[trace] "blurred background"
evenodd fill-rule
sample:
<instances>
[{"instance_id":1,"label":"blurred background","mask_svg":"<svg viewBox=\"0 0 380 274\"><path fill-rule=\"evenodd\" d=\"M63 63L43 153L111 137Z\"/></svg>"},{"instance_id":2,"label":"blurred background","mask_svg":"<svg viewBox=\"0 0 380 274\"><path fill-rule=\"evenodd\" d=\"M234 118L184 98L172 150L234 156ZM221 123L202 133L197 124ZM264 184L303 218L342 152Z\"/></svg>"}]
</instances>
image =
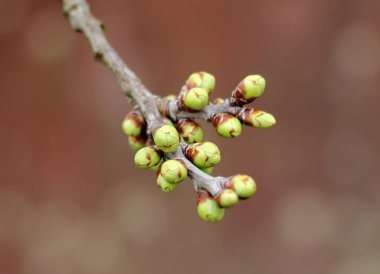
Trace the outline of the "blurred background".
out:
<instances>
[{"instance_id":1,"label":"blurred background","mask_svg":"<svg viewBox=\"0 0 380 274\"><path fill-rule=\"evenodd\" d=\"M380 129L377 125L380 113L380 32L379 1L329 0L238 0L234 1L176 0L90 0L95 15L105 23L108 38L130 67L138 74L149 89L161 95L177 92L190 73L204 69L216 75L217 85L214 97L227 97L240 80L252 73L262 74L268 82L266 93L253 105L276 115L277 126L267 130L246 128L238 140L221 139L210 125L205 126L207 139L219 144L222 152L222 163L215 170L215 174L228 176L238 173L248 173L256 179L259 188L256 196L227 211L224 220L217 224L206 223L197 216L195 205L196 197L191 181L186 181L173 193L165 194L155 185L154 172L140 170L133 165L134 154L120 128L121 121L131 107L122 95L113 76L105 67L95 62L85 37L74 33L63 16L59 1L37 0L0 0L0 273L15 274L191 273L224 274L236 273L291 274L297 273L318 274L380 274L380 182L379 169Z\"/></svg>"}]
</instances>

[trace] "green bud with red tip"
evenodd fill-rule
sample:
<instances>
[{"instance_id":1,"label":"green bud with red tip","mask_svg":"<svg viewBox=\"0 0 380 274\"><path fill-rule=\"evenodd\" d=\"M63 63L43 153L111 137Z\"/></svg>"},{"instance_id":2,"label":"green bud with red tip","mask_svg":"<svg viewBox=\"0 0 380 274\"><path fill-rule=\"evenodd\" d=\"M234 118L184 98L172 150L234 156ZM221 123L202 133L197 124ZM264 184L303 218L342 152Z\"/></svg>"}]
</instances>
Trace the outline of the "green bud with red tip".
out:
<instances>
[{"instance_id":1,"label":"green bud with red tip","mask_svg":"<svg viewBox=\"0 0 380 274\"><path fill-rule=\"evenodd\" d=\"M262 95L264 91L266 86L266 82L264 78L262 76L258 75L249 75L240 82L233 92L232 95L235 101L235 104L240 106L251 102Z\"/></svg>"},{"instance_id":2,"label":"green bud with red tip","mask_svg":"<svg viewBox=\"0 0 380 274\"><path fill-rule=\"evenodd\" d=\"M132 150L136 152L142 148L145 147L146 141L146 137L143 135L139 135L141 136L128 136L128 141L130 146Z\"/></svg>"},{"instance_id":3,"label":"green bud with red tip","mask_svg":"<svg viewBox=\"0 0 380 274\"><path fill-rule=\"evenodd\" d=\"M147 169L152 167L159 163L161 159L162 154L161 153L158 149L152 146L148 146L150 147L145 147L140 149L135 155L134 161L135 161L136 166L141 167L139 168Z\"/></svg>"},{"instance_id":4,"label":"green bud with red tip","mask_svg":"<svg viewBox=\"0 0 380 274\"><path fill-rule=\"evenodd\" d=\"M200 142L202 143L197 143L190 145L187 146L185 150L185 154L188 159L192 162L199 168L203 169L204 168L208 168L217 165L221 160L221 155L219 150L217 146L214 144L210 142Z\"/></svg>"},{"instance_id":5,"label":"green bud with red tip","mask_svg":"<svg viewBox=\"0 0 380 274\"><path fill-rule=\"evenodd\" d=\"M191 89L197 87L203 88L209 93L213 91L215 87L215 77L212 75L206 72L197 72L192 74L191 74L186 83L186 88Z\"/></svg>"},{"instance_id":6,"label":"green bud with red tip","mask_svg":"<svg viewBox=\"0 0 380 274\"><path fill-rule=\"evenodd\" d=\"M234 191L231 189L225 189L221 191L221 192L217 197L216 199L221 208L229 208L234 206L239 202L239 198L235 191Z\"/></svg>"},{"instance_id":7,"label":"green bud with red tip","mask_svg":"<svg viewBox=\"0 0 380 274\"><path fill-rule=\"evenodd\" d=\"M166 153L173 152L177 149L178 146L180 141L180 137L177 131L174 126L168 125L164 125L156 129L153 133L153 139L156 146L161 150Z\"/></svg>"},{"instance_id":8,"label":"green bud with red tip","mask_svg":"<svg viewBox=\"0 0 380 274\"><path fill-rule=\"evenodd\" d=\"M224 215L224 209L219 207L218 203L217 203L207 191L201 190L199 194L197 201L197 211L199 216L204 220L211 222L216 222L221 221Z\"/></svg>"},{"instance_id":9,"label":"green bud with red tip","mask_svg":"<svg viewBox=\"0 0 380 274\"><path fill-rule=\"evenodd\" d=\"M191 144L195 143L202 142L204 138L204 134L202 129L199 124L194 121L190 119L181 119L177 124L177 128L180 135L186 143Z\"/></svg>"},{"instance_id":10,"label":"green bud with red tip","mask_svg":"<svg viewBox=\"0 0 380 274\"><path fill-rule=\"evenodd\" d=\"M156 182L158 186L162 191L166 192L170 192L174 191L177 186L177 184L172 184L168 182L159 174L157 177Z\"/></svg>"},{"instance_id":11,"label":"green bud with red tip","mask_svg":"<svg viewBox=\"0 0 380 274\"><path fill-rule=\"evenodd\" d=\"M172 159L164 162L161 166L159 173L167 182L173 184L177 184L183 181L187 178L187 168L183 160L179 159Z\"/></svg>"},{"instance_id":12,"label":"green bud with red tip","mask_svg":"<svg viewBox=\"0 0 380 274\"><path fill-rule=\"evenodd\" d=\"M223 113L222 114L218 114L213 118L212 123L216 129L219 135L226 138L233 138L237 137L241 134L242 130L241 122L235 117L229 114Z\"/></svg>"},{"instance_id":13,"label":"green bud with red tip","mask_svg":"<svg viewBox=\"0 0 380 274\"><path fill-rule=\"evenodd\" d=\"M253 195L256 191L256 184L252 177L245 175L238 175L231 177L229 181L226 185L225 187L231 189L238 195L240 199L247 199Z\"/></svg>"},{"instance_id":14,"label":"green bud with red tip","mask_svg":"<svg viewBox=\"0 0 380 274\"><path fill-rule=\"evenodd\" d=\"M276 124L276 120L273 115L270 114L261 110L256 110L249 108L243 108L237 115L241 122L247 125L252 126L258 128L269 128Z\"/></svg>"},{"instance_id":15,"label":"green bud with red tip","mask_svg":"<svg viewBox=\"0 0 380 274\"><path fill-rule=\"evenodd\" d=\"M181 99L181 103L184 109L190 112L194 112L202 110L208 103L208 91L203 88L193 88L191 89L186 91L183 95Z\"/></svg>"},{"instance_id":16,"label":"green bud with red tip","mask_svg":"<svg viewBox=\"0 0 380 274\"><path fill-rule=\"evenodd\" d=\"M138 136L142 134L144 129L145 125L144 119L140 113L136 111L132 111L127 115L123 121L122 125L122 129L125 134L129 136Z\"/></svg>"}]
</instances>

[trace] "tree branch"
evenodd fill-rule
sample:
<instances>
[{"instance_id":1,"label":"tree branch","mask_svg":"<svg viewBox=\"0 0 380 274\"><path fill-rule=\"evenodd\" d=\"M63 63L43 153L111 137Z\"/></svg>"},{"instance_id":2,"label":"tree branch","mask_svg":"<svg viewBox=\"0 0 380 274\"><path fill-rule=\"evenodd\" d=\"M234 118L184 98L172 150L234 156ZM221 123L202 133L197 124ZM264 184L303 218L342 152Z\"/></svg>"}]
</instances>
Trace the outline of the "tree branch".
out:
<instances>
[{"instance_id":1,"label":"tree branch","mask_svg":"<svg viewBox=\"0 0 380 274\"><path fill-rule=\"evenodd\" d=\"M157 96L153 95L141 82L139 78L135 74L123 61L112 47L106 38L103 31L103 24L91 14L90 8L86 0L63 0L63 9L65 14L69 19L72 26L75 30L84 33L90 43L96 60L100 61L107 66L116 77L121 88L121 89L127 97L131 99L133 105L137 105L145 118L148 125L148 131L151 132L162 123L161 117L156 105Z\"/></svg>"},{"instance_id":2,"label":"tree branch","mask_svg":"<svg viewBox=\"0 0 380 274\"><path fill-rule=\"evenodd\" d=\"M104 35L103 24L96 18L92 15L89 5L86 0L62 0L64 13L69 19L73 29L84 34L90 43L95 59L107 66L116 77L121 89L124 93L139 110L143 116L147 124L147 133L152 134L156 128L163 124L162 117L157 105L160 98L149 91L135 74L123 61L112 47ZM220 177L214 177L205 173L198 168L186 158L183 152L183 145L181 144L174 153L166 153L164 157L168 159L180 158L184 161L189 172L189 175L193 180L196 190L203 189L207 190L211 195L216 196L222 189L228 178ZM175 121L183 117L204 117L206 120L210 118L212 114L221 110L221 106L215 105L209 105L206 109L198 113L188 113L181 111L174 112L169 116ZM234 112L234 107L229 110Z\"/></svg>"}]
</instances>

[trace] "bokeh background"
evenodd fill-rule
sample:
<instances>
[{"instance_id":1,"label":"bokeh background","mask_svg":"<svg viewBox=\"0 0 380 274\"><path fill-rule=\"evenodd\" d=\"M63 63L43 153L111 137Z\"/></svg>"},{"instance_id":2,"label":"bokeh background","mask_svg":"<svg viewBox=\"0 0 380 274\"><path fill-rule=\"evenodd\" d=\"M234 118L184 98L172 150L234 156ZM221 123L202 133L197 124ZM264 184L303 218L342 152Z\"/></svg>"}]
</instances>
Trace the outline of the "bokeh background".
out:
<instances>
[{"instance_id":1,"label":"bokeh background","mask_svg":"<svg viewBox=\"0 0 380 274\"><path fill-rule=\"evenodd\" d=\"M120 54L151 90L161 95L177 92L189 74L200 69L212 72L217 78L216 96L226 97L244 76L254 73L265 75L268 83L266 92L254 105L275 115L279 123L272 129L245 129L238 141L219 138L211 126L204 125L208 139L219 144L222 152L222 162L214 173L227 176L239 173L251 174L259 184L256 197L228 211L223 221L217 224L204 223L197 215L195 207L196 195L189 179L171 194L162 193L156 186L153 172L138 170L133 163L134 155L120 129L120 123L131 107L123 97L111 73L94 60L88 44L84 37L73 32L63 15L59 1L37 0L0 0L0 273L15 274L192 273L223 274L235 273L292 274L296 273L319 274L380 274L380 195L379 156L380 21L378 0L265 0L206 1L202 0L92 0L93 11L106 25L108 37Z\"/></svg>"}]
</instances>

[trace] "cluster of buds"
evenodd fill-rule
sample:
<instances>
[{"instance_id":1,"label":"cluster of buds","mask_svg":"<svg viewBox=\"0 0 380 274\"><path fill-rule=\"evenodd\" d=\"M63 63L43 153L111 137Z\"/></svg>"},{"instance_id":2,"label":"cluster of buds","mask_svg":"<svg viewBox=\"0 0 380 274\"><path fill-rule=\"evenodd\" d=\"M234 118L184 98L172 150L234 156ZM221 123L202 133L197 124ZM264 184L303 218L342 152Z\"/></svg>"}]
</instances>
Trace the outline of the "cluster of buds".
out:
<instances>
[{"instance_id":1,"label":"cluster of buds","mask_svg":"<svg viewBox=\"0 0 380 274\"><path fill-rule=\"evenodd\" d=\"M198 194L197 211L200 217L206 221L215 222L223 218L225 208L233 207L240 201L251 197L256 191L256 182L248 175L237 175L227 178L210 176L214 166L221 162L221 154L219 148L212 142L204 141L204 133L201 127L194 119L200 118L212 124L220 136L227 138L236 138L242 133L242 124L258 128L269 128L277 122L272 115L263 111L243 106L252 102L263 94L266 86L266 80L261 75L251 75L242 80L233 91L230 98L223 99L219 98L215 99L213 103L209 103L209 97L215 87L215 77L207 72L198 72L192 74L185 83L178 96L170 95L159 100L158 107L162 115L156 125L149 127L141 113L137 109L128 114L122 124L122 129L127 136L131 147L136 152L135 163L139 168L155 170L157 186L164 192L171 192L188 177L192 179Z\"/></svg>"}]
</instances>

